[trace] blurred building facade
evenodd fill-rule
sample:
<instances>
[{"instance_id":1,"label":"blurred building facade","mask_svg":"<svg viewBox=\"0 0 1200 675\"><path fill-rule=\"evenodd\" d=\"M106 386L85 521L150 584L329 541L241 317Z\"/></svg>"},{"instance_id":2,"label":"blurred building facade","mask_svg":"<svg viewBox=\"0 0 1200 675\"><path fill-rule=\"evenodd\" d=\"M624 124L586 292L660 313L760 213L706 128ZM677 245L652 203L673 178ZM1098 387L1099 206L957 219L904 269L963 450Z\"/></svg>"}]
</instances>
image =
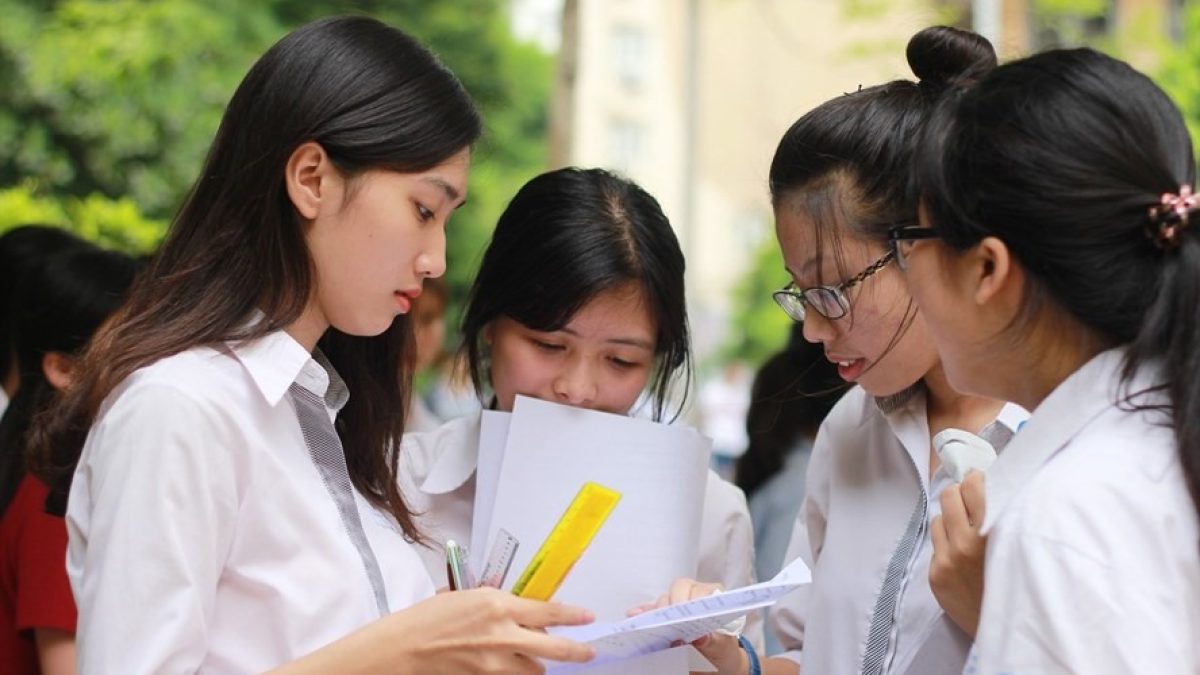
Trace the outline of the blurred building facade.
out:
<instances>
[{"instance_id":1,"label":"blurred building facade","mask_svg":"<svg viewBox=\"0 0 1200 675\"><path fill-rule=\"evenodd\" d=\"M903 48L911 34L943 16L926 1L870 2L871 10L855 9L855 3L824 0L569 0L563 6L563 36L551 131L551 163L557 166L569 164L609 167L630 176L658 198L679 235L688 263L689 299L697 352L702 356L719 345L730 325L732 289L746 272L753 253L765 237L773 237L767 186L768 169L776 144L793 120L824 100L859 87L909 75ZM779 286L788 280L780 264Z\"/></svg>"},{"instance_id":2,"label":"blurred building facade","mask_svg":"<svg viewBox=\"0 0 1200 675\"><path fill-rule=\"evenodd\" d=\"M543 32L547 5L554 4L560 28L559 66L551 115L550 164L609 167L630 176L658 198L677 231L688 262L689 303L697 352L702 358L717 347L732 327L733 291L765 237L773 237L767 185L768 168L775 146L790 124L807 110L836 95L910 74L903 54L908 38L924 26L952 21L975 28L993 40L1004 59L1042 49L1103 39L1136 21L1158 36L1178 35L1179 15L1185 0L1090 0L1090 14L1049 14L1041 0L518 0L542 6ZM781 264L778 284L788 281Z\"/></svg>"}]
</instances>

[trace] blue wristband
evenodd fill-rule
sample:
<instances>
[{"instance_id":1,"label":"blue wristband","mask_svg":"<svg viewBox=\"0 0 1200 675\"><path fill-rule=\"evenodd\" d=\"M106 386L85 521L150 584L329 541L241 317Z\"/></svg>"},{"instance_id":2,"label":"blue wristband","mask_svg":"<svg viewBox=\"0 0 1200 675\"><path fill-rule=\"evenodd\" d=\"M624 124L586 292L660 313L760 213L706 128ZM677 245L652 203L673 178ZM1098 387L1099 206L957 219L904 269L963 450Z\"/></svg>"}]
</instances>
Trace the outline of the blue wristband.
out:
<instances>
[{"instance_id":1,"label":"blue wristband","mask_svg":"<svg viewBox=\"0 0 1200 675\"><path fill-rule=\"evenodd\" d=\"M748 638L743 635L739 637L739 644L746 653L749 661L749 675L762 675L762 670L758 655L753 645Z\"/></svg>"}]
</instances>

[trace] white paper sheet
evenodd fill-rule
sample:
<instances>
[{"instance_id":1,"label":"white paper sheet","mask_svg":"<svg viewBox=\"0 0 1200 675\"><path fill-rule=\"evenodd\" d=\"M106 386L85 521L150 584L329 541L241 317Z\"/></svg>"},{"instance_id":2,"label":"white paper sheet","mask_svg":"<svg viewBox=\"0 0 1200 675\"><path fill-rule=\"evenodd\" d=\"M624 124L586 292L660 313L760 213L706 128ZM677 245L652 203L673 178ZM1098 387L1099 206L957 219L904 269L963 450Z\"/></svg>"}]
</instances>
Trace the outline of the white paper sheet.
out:
<instances>
[{"instance_id":1,"label":"white paper sheet","mask_svg":"<svg viewBox=\"0 0 1200 675\"><path fill-rule=\"evenodd\" d=\"M486 547L491 547L497 528L504 528L521 542L505 587L510 588L585 481L593 481L622 493L621 500L556 594L554 600L591 609L601 621L621 620L629 608L659 598L676 578L694 576L711 443L686 425L669 425L569 407L518 396L512 414L493 507L488 524Z\"/></svg>"},{"instance_id":2,"label":"white paper sheet","mask_svg":"<svg viewBox=\"0 0 1200 675\"><path fill-rule=\"evenodd\" d=\"M627 660L668 649L675 642L688 643L723 626L733 619L774 604L777 600L802 585L811 582L811 571L800 558L785 568L772 580L650 612L618 622L598 622L585 626L550 629L551 633L591 644L598 654L590 667L608 664L610 669ZM577 671L584 668L574 664L553 664L548 672L557 674Z\"/></svg>"},{"instance_id":3,"label":"white paper sheet","mask_svg":"<svg viewBox=\"0 0 1200 675\"><path fill-rule=\"evenodd\" d=\"M489 543L490 523L512 413L484 410L481 418L479 450L476 472L475 499L473 509L472 531L469 554L469 563L477 578L482 574L490 551L485 548Z\"/></svg>"}]
</instances>

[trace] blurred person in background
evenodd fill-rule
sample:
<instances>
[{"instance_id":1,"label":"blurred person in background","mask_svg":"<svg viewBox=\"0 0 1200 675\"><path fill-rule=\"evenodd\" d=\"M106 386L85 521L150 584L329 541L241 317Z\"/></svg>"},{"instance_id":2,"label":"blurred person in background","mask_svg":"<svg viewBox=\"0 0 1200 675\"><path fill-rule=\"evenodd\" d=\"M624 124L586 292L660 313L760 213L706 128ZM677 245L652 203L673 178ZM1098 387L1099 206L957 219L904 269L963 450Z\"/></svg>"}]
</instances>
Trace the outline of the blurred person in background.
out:
<instances>
[{"instance_id":1,"label":"blurred person in background","mask_svg":"<svg viewBox=\"0 0 1200 675\"><path fill-rule=\"evenodd\" d=\"M19 385L19 372L11 335L12 328L11 317L16 287L21 276L29 269L36 267L45 256L73 246L82 245L84 241L61 227L36 224L16 226L0 235L0 414L2 414Z\"/></svg>"},{"instance_id":2,"label":"blurred person in background","mask_svg":"<svg viewBox=\"0 0 1200 675\"><path fill-rule=\"evenodd\" d=\"M426 280L421 295L414 300L411 312L416 353L414 365L414 376L418 382L426 375L434 378L433 385L442 374L438 366L445 357L443 347L446 331L446 314L449 298L448 286L441 278ZM437 428L443 421L430 408L424 396L415 387L409 403L409 413L405 427L406 432L428 431Z\"/></svg>"},{"instance_id":3,"label":"blurred person in background","mask_svg":"<svg viewBox=\"0 0 1200 675\"><path fill-rule=\"evenodd\" d=\"M28 266L12 293L12 345L16 355L21 384L0 422L0 570L0 661L9 675L63 675L76 672L74 641L76 610L66 571L67 531L63 518L45 513L48 486L26 470L26 441L29 430L40 411L53 404L59 392L70 385L77 356L98 327L119 306L140 264L125 254L100 249L80 241L71 241L69 247Z\"/></svg>"},{"instance_id":4,"label":"blurred person in background","mask_svg":"<svg viewBox=\"0 0 1200 675\"><path fill-rule=\"evenodd\" d=\"M719 373L707 381L700 389L698 395L698 407L701 431L713 441L712 467L722 477L729 481L733 478L735 462L746 451L748 440L745 427L745 422L750 405L751 375L746 365L739 361L730 361L724 365Z\"/></svg>"},{"instance_id":5,"label":"blurred person in background","mask_svg":"<svg viewBox=\"0 0 1200 675\"><path fill-rule=\"evenodd\" d=\"M747 496L754 532L756 577L761 580L771 579L782 567L793 527L804 498L807 466L818 428L833 406L848 387L838 376L836 367L825 358L821 346L802 339L802 324L793 324L787 347L767 359L755 376L746 423L749 446L737 462L735 482ZM780 651L778 640L768 631L766 642L768 654Z\"/></svg>"}]
</instances>

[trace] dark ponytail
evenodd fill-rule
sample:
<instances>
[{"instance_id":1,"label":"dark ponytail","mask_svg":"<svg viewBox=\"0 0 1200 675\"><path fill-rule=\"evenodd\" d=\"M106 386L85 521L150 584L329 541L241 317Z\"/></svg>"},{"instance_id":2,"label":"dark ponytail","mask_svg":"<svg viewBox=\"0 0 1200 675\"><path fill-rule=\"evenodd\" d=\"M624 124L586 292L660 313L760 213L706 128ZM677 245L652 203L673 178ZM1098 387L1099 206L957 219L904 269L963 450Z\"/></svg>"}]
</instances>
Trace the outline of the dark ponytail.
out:
<instances>
[{"instance_id":1,"label":"dark ponytail","mask_svg":"<svg viewBox=\"0 0 1200 675\"><path fill-rule=\"evenodd\" d=\"M1126 64L1090 49L1050 51L999 67L977 85L947 98L928 126L917 167L926 214L949 246L962 251L990 235L1002 239L1030 276L1032 297L1053 303L1081 323L1106 347L1127 346L1126 384L1140 367L1151 361L1161 365L1182 464L1192 496L1200 512L1200 310L1200 211L1185 197L1195 184L1193 147L1180 112L1159 87ZM1165 194L1167 200L1179 210L1160 208Z\"/></svg>"}]
</instances>

